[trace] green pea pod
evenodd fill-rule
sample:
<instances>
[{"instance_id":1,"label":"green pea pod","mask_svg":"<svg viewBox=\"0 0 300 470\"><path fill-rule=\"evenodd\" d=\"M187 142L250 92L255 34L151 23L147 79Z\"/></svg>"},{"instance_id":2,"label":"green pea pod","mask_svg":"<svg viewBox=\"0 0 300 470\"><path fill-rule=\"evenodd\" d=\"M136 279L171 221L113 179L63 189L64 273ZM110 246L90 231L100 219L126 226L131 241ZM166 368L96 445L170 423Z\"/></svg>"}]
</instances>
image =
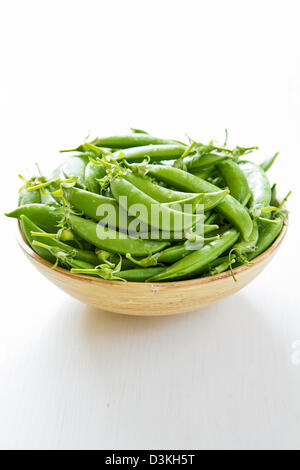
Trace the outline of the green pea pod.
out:
<instances>
[{"instance_id":1,"label":"green pea pod","mask_svg":"<svg viewBox=\"0 0 300 470\"><path fill-rule=\"evenodd\" d=\"M18 205L20 206L28 204L39 203L41 203L41 195L39 190L31 191L27 191L27 189L25 186L21 191L19 195Z\"/></svg>"},{"instance_id":2,"label":"green pea pod","mask_svg":"<svg viewBox=\"0 0 300 470\"><path fill-rule=\"evenodd\" d=\"M93 244L98 248L114 253L117 253L125 255L130 252L133 256L141 257L146 256L151 253L153 254L160 251L169 246L169 242L159 242L148 240L136 239L124 234L119 233L110 229L108 229L92 221L73 215L69 215L68 220L75 233L81 238Z\"/></svg>"},{"instance_id":3,"label":"green pea pod","mask_svg":"<svg viewBox=\"0 0 300 470\"><path fill-rule=\"evenodd\" d=\"M72 268L83 269L94 269L94 265L82 260L76 258L74 253L67 252L63 250L59 247L43 243L37 240L33 240L32 245L35 250L42 249L49 252L52 257L54 258L56 263L59 262L64 266L67 266Z\"/></svg>"},{"instance_id":4,"label":"green pea pod","mask_svg":"<svg viewBox=\"0 0 300 470\"><path fill-rule=\"evenodd\" d=\"M132 282L143 282L147 281L151 277L157 275L162 272L164 268L158 267L154 267L150 268L136 269L132 269L125 271L119 271L114 274L113 273L109 279L114 280L122 280ZM72 273L104 277L102 278L107 279L107 272L105 271L101 272L101 269L71 269Z\"/></svg>"},{"instance_id":5,"label":"green pea pod","mask_svg":"<svg viewBox=\"0 0 300 470\"><path fill-rule=\"evenodd\" d=\"M149 196L144 193L128 181L121 177L115 177L111 183L111 188L113 195L120 205L125 210L131 215L137 217L145 225L161 231L168 230L171 232L186 232L204 217L202 214L196 215L189 213L185 213L174 210L159 203ZM157 217L153 216L153 213L156 208ZM122 197L126 195L126 200Z\"/></svg>"},{"instance_id":6,"label":"green pea pod","mask_svg":"<svg viewBox=\"0 0 300 470\"><path fill-rule=\"evenodd\" d=\"M202 170L208 168L210 168L215 165L226 160L228 160L228 155L221 155L209 153L210 154L204 154L186 157L183 161L184 167L185 168L189 171Z\"/></svg>"},{"instance_id":7,"label":"green pea pod","mask_svg":"<svg viewBox=\"0 0 300 470\"><path fill-rule=\"evenodd\" d=\"M27 217L23 215L21 217L22 225L26 233L26 238L32 248L33 240L37 241L46 240L48 245L56 247L65 252L81 260L89 263L95 266L99 264L99 260L97 256L94 252L78 249L66 244L55 238L53 238L46 232L45 232L39 227L35 224ZM41 234L42 236L36 235Z\"/></svg>"},{"instance_id":8,"label":"green pea pod","mask_svg":"<svg viewBox=\"0 0 300 470\"><path fill-rule=\"evenodd\" d=\"M250 201L250 210L254 216L260 216L262 208L269 206L271 199L271 189L269 181L267 176L262 168L254 163L249 161L242 161L238 164L240 168L246 177L251 190L252 194Z\"/></svg>"},{"instance_id":9,"label":"green pea pod","mask_svg":"<svg viewBox=\"0 0 300 470\"><path fill-rule=\"evenodd\" d=\"M63 195L75 208L94 220L99 222L103 221L109 227L113 229L119 228L120 230L127 231L129 225L132 219L128 217L124 212L120 218L120 208L115 199L106 197L77 188L63 188Z\"/></svg>"},{"instance_id":10,"label":"green pea pod","mask_svg":"<svg viewBox=\"0 0 300 470\"><path fill-rule=\"evenodd\" d=\"M251 196L251 191L247 179L245 175L241 169L238 164L232 161L227 161L218 164L217 167L223 178L230 190L230 194L236 199L243 205L247 204Z\"/></svg>"},{"instance_id":11,"label":"green pea pod","mask_svg":"<svg viewBox=\"0 0 300 470\"><path fill-rule=\"evenodd\" d=\"M126 149L113 153L113 157L120 161L125 159L128 163L143 161L148 156L152 162L167 160L172 160L180 156L184 153L185 149L184 145L176 144L171 145L149 145L141 147L132 148Z\"/></svg>"},{"instance_id":12,"label":"green pea pod","mask_svg":"<svg viewBox=\"0 0 300 470\"><path fill-rule=\"evenodd\" d=\"M23 235L29 246L40 256L44 259L52 263L55 263L56 259L48 250L42 247L34 247L33 242L33 238L31 235L31 224L27 222L29 221L30 222L28 218L25 216L21 216L20 221L20 228Z\"/></svg>"},{"instance_id":13,"label":"green pea pod","mask_svg":"<svg viewBox=\"0 0 300 470\"><path fill-rule=\"evenodd\" d=\"M213 241L204 246L199 250L194 251L189 255L165 269L162 273L155 276L149 279L149 282L153 282L184 279L197 276L199 273L215 259L228 250L236 242L239 237L239 232L235 229L232 228L225 231L218 240Z\"/></svg>"},{"instance_id":14,"label":"green pea pod","mask_svg":"<svg viewBox=\"0 0 300 470\"><path fill-rule=\"evenodd\" d=\"M77 181L76 185L79 187L84 188L86 187L85 180L85 171L86 167L89 162L89 154L79 154L77 155L73 155L67 158L62 166L62 172L65 178L70 179L68 178L77 177Z\"/></svg>"},{"instance_id":15,"label":"green pea pod","mask_svg":"<svg viewBox=\"0 0 300 470\"><path fill-rule=\"evenodd\" d=\"M255 252L250 254L248 257L249 261L257 257L266 250L270 247L280 234L283 227L284 221L284 215L278 215L274 220L275 223L266 222L262 221L259 222L259 238L257 243Z\"/></svg>"},{"instance_id":16,"label":"green pea pod","mask_svg":"<svg viewBox=\"0 0 300 470\"><path fill-rule=\"evenodd\" d=\"M207 168L201 169L189 170L189 172L195 176L199 177L202 179L207 180L215 170L215 168L213 167L209 167Z\"/></svg>"},{"instance_id":17,"label":"green pea pod","mask_svg":"<svg viewBox=\"0 0 300 470\"><path fill-rule=\"evenodd\" d=\"M106 147L114 149L127 149L127 148L144 146L153 145L168 145L177 144L178 142L174 140L163 139L152 136L148 134L140 133L135 133L128 135L117 135L99 138L95 139L90 143L98 147Z\"/></svg>"},{"instance_id":18,"label":"green pea pod","mask_svg":"<svg viewBox=\"0 0 300 470\"><path fill-rule=\"evenodd\" d=\"M196 209L197 204L202 204L205 211L213 208L219 204L225 197L228 193L228 190L223 190L212 193L202 193L195 196L195 193L189 193L171 190L154 183L149 180L149 178L138 175L131 172L125 172L124 178L146 194L161 203L166 203L177 202L184 211L185 199L187 204L193 204Z\"/></svg>"},{"instance_id":19,"label":"green pea pod","mask_svg":"<svg viewBox=\"0 0 300 470\"><path fill-rule=\"evenodd\" d=\"M170 247L161 252L156 260L160 263L172 264L186 256L191 253L191 249L187 245L185 240L185 243L184 243ZM203 235L207 234L213 231L215 231L219 228L218 225L204 225L204 231Z\"/></svg>"},{"instance_id":20,"label":"green pea pod","mask_svg":"<svg viewBox=\"0 0 300 470\"><path fill-rule=\"evenodd\" d=\"M58 229L58 225L62 218L62 213L54 207L41 204L30 204L21 206L11 212L5 214L6 216L19 219L23 215L27 216L31 220L42 229L49 233L56 233Z\"/></svg>"},{"instance_id":21,"label":"green pea pod","mask_svg":"<svg viewBox=\"0 0 300 470\"><path fill-rule=\"evenodd\" d=\"M248 241L248 242L244 241L240 241L234 245L231 251L235 253L235 257L236 257L238 261L240 261L244 263L248 261L246 255L252 252L255 252L256 248L256 246L259 236L259 232L258 225L257 221L253 221L253 229Z\"/></svg>"},{"instance_id":22,"label":"green pea pod","mask_svg":"<svg viewBox=\"0 0 300 470\"><path fill-rule=\"evenodd\" d=\"M85 170L85 182L87 190L91 192L99 194L100 192L100 184L97 180L102 178L106 175L106 171L104 167L100 165L96 165L91 162L89 162L86 167Z\"/></svg>"},{"instance_id":23,"label":"green pea pod","mask_svg":"<svg viewBox=\"0 0 300 470\"><path fill-rule=\"evenodd\" d=\"M149 174L157 179L166 183L183 191L202 192L207 193L219 191L221 189L200 178L176 168L170 167L165 167L161 165L147 165L146 168ZM252 231L253 227L252 220L246 208L241 205L237 200L230 195L227 195L221 203L219 203L215 210L225 217L225 219L231 222L241 233L244 239L247 241Z\"/></svg>"}]
</instances>

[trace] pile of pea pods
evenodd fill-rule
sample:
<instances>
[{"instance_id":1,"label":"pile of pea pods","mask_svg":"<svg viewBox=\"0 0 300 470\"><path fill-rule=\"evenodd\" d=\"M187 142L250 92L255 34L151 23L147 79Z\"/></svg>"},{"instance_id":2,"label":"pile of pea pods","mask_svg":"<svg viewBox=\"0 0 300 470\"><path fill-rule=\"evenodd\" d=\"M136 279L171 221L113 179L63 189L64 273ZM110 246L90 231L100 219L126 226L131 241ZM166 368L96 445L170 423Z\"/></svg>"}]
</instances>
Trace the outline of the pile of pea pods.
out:
<instances>
[{"instance_id":1,"label":"pile of pea pods","mask_svg":"<svg viewBox=\"0 0 300 470\"><path fill-rule=\"evenodd\" d=\"M185 280L214 275L230 270L234 278L234 268L244 264L249 264L272 244L281 232L287 213L284 208L285 198L279 205L276 195L276 185L271 186L266 174L277 158L278 153L258 165L251 160L251 154L257 149L241 147L229 148L226 141L221 147L212 142L206 145L189 139L187 143L171 139L157 138L141 130L133 129L131 134L97 138L90 142L85 142L75 149L62 151L62 161L50 176L43 176L38 168L37 175L28 180L22 177L23 184L20 190L18 207L5 215L17 219L24 238L30 247L40 256L54 265L68 269L74 273L99 277L103 279L134 282L157 282ZM115 213L114 227L107 223L106 210L109 206ZM135 235L127 231L131 221L138 222L140 229ZM137 204L143 204L150 212L135 212L131 209ZM171 226L168 232L164 230L163 217L169 218ZM150 215L153 206L160 216L154 219ZM185 219L184 229L178 230L176 224ZM189 212L185 210L187 202L191 208ZM194 229L201 225L201 234ZM201 213L196 209L201 206Z\"/></svg>"}]
</instances>

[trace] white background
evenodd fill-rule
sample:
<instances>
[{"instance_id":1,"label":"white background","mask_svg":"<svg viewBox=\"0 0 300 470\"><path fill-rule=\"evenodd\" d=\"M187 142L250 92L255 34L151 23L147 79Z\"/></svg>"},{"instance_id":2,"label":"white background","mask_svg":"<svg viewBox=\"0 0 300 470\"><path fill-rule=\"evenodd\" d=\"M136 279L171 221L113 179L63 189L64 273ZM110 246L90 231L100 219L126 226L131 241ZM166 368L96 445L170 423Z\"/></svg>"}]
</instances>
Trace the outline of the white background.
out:
<instances>
[{"instance_id":1,"label":"white background","mask_svg":"<svg viewBox=\"0 0 300 470\"><path fill-rule=\"evenodd\" d=\"M0 3L0 60L1 238L0 392L0 448L144 448L263 449L300 448L300 345L295 342L300 340L299 225L300 40L298 1L168 1L11 1ZM15 242L16 222L4 218L3 213L15 207L19 173L30 176L37 160L44 172L60 162L58 150L80 143L90 131L93 135L128 131L129 126L143 128L157 135L183 138L185 131L193 138L206 141L212 137L223 140L225 126L229 129L232 144L261 146L257 160L280 150L281 155L269 178L279 183L280 195L293 190L289 205L291 211L289 233L278 255L262 275L241 293L205 310L175 317L147 318L124 317L94 310L70 298L39 275L23 257Z\"/></svg>"}]
</instances>

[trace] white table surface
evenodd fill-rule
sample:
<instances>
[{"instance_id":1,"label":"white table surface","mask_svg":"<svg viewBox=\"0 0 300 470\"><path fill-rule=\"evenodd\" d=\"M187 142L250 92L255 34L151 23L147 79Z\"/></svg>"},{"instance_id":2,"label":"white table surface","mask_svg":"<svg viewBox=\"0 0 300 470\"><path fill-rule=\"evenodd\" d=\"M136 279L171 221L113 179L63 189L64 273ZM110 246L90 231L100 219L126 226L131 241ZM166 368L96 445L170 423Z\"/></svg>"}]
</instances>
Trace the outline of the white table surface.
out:
<instances>
[{"instance_id":1,"label":"white table surface","mask_svg":"<svg viewBox=\"0 0 300 470\"><path fill-rule=\"evenodd\" d=\"M300 71L299 66L299 32L295 1L282 12L279 2L272 2L272 22L269 18L269 2L252 2L247 14L237 8L239 2L210 2L210 6L192 2L153 2L159 10L144 11L137 2L86 2L80 6L74 2L53 2L48 9L39 2L10 2L5 8L1 33L9 46L3 53L0 95L1 161L1 213L16 206L17 173L33 172L33 161L39 161L44 170L59 163L57 149L79 143L89 131L104 134L132 126L148 128L152 133L182 137L183 130L204 141L213 136L222 139L224 127L230 128L233 144L259 144L264 157L280 149L281 156L269 177L279 183L280 195L294 189L289 205L291 221L287 237L277 256L258 279L235 296L200 311L174 317L138 318L111 314L88 307L69 297L48 282L24 258L15 243L16 223L1 216L0 381L0 448L27 449L51 448L148 449L168 448L239 449L300 449L300 375L299 188ZM99 17L114 20L114 35L107 22L99 22ZM132 15L124 16L130 6ZM213 16L215 29L210 29Z\"/></svg>"}]
</instances>

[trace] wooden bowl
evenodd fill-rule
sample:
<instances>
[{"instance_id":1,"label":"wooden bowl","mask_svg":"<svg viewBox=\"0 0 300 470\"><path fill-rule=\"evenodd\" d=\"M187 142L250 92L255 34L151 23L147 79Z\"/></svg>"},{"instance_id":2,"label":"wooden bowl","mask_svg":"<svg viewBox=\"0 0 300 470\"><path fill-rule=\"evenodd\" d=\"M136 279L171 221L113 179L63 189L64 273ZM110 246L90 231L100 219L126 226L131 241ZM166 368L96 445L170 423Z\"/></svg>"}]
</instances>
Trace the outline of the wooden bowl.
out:
<instances>
[{"instance_id":1,"label":"wooden bowl","mask_svg":"<svg viewBox=\"0 0 300 470\"><path fill-rule=\"evenodd\" d=\"M52 282L64 291L80 301L106 311L128 315L151 316L168 315L189 312L212 304L237 292L247 285L258 276L272 259L282 242L287 232L288 220L287 218L279 236L274 243L249 266L244 265L234 270L237 282L233 281L232 274L228 271L219 275L185 281L162 283L135 283L131 282L125 283L117 281L108 281L83 275L74 274L65 269L59 267L51 269L52 265L38 255L26 244L20 231L18 235L18 242L23 252L35 267Z\"/></svg>"}]
</instances>

